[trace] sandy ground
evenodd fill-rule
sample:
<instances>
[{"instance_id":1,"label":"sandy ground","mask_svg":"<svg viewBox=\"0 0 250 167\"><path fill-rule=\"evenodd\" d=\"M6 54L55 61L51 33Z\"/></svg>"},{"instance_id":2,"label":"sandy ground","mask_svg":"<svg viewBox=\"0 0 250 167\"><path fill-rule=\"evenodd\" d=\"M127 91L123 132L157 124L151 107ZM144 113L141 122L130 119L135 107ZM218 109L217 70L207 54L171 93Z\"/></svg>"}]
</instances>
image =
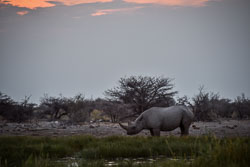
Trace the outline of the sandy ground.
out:
<instances>
[{"instance_id":1,"label":"sandy ground","mask_svg":"<svg viewBox=\"0 0 250 167\"><path fill-rule=\"evenodd\" d=\"M89 123L78 125L68 125L64 123L56 121L52 122L41 121L34 123L20 123L22 124L14 123L8 123L0 122L0 136L45 136L61 136L84 135L91 135L100 137L105 136L119 135L126 136L126 132L117 124L100 122L102 123ZM209 134L213 134L219 137L247 136L250 137L250 120L240 120L242 121L234 120L220 120L222 121L210 122L194 122L190 127L190 135L195 136L199 136ZM169 132L161 132L161 136L167 136L171 135L180 136L180 128ZM150 132L148 130L144 130L137 135L149 136Z\"/></svg>"}]
</instances>

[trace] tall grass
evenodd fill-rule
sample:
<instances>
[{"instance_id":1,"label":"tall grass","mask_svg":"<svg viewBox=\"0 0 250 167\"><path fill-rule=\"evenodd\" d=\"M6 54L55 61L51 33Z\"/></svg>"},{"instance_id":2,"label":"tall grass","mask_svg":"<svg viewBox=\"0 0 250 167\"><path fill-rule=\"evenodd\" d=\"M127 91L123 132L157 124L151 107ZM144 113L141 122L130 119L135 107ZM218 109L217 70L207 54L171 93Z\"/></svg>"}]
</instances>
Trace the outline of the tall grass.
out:
<instances>
[{"instance_id":1,"label":"tall grass","mask_svg":"<svg viewBox=\"0 0 250 167\"><path fill-rule=\"evenodd\" d=\"M249 138L234 138L236 139L216 140L215 140L214 144L213 142L207 151L204 155L199 157L194 161L193 166L196 167L202 166L217 167L240 167L245 167L250 166L250 142Z\"/></svg>"},{"instance_id":2,"label":"tall grass","mask_svg":"<svg viewBox=\"0 0 250 167\"><path fill-rule=\"evenodd\" d=\"M56 160L67 157L75 157L79 159L79 166L104 166L105 164L104 160L110 160L119 161L118 166L141 166L145 167L160 166L188 166L192 167L215 166L227 166L231 167L246 166L246 167L250 166L250 161L248 157L250 154L250 138L225 138L219 139L213 136L193 137L128 137L116 136L101 138L97 138L89 136L76 136L72 137L0 137L0 154L1 166L8 167L36 166L41 167L58 166L59 162L55 164ZM149 163L137 164L135 158L145 158L158 157L161 156L166 157L163 159L153 163ZM61 162L60 166L67 165L62 163ZM176 160L169 160L170 157ZM127 158L130 160L123 160Z\"/></svg>"}]
</instances>

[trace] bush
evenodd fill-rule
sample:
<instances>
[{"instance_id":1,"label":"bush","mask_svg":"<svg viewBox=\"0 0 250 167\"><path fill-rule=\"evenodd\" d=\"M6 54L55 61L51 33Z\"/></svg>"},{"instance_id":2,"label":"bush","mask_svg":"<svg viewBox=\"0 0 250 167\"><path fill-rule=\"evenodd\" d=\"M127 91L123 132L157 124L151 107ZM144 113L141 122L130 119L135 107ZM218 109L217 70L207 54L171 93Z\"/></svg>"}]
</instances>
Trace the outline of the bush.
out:
<instances>
[{"instance_id":1,"label":"bush","mask_svg":"<svg viewBox=\"0 0 250 167\"><path fill-rule=\"evenodd\" d=\"M33 109L34 111L35 104L29 102L30 97L25 96L25 98L20 103L16 102L8 96L0 92L0 115L4 117L6 119L10 121L17 122L21 122L26 121L32 118L33 114Z\"/></svg>"}]
</instances>

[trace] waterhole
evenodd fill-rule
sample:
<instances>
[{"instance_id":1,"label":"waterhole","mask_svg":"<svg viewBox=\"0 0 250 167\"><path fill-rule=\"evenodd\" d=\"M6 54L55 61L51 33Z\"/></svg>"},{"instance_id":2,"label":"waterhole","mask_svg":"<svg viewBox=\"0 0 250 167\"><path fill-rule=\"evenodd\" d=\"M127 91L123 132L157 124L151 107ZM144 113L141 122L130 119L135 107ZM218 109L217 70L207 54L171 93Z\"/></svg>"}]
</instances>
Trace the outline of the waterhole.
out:
<instances>
[{"instance_id":1,"label":"waterhole","mask_svg":"<svg viewBox=\"0 0 250 167\"><path fill-rule=\"evenodd\" d=\"M144 157L136 158L118 158L114 160L109 160L105 159L97 160L94 161L82 159L80 158L68 157L56 160L55 162L58 163L62 164L66 164L67 167L78 167L83 165L81 164L85 164L87 163L89 164L98 162L104 164L104 166L110 167L114 167L119 165L120 164L125 164L130 166L134 165L145 164L151 164L157 161L178 161L183 160L183 157L178 158L178 157L173 158L169 158L164 156L157 156L159 157L155 157L143 158ZM184 160L186 160L189 162L190 162L194 159L188 158Z\"/></svg>"}]
</instances>

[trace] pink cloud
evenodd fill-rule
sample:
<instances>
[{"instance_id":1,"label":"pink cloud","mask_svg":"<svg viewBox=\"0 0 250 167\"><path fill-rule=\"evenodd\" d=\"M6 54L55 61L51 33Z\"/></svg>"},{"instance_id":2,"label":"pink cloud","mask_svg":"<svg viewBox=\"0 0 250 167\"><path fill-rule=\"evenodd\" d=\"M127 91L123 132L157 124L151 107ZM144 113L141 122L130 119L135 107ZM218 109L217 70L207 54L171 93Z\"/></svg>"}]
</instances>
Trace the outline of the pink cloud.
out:
<instances>
[{"instance_id":1,"label":"pink cloud","mask_svg":"<svg viewBox=\"0 0 250 167\"><path fill-rule=\"evenodd\" d=\"M29 12L25 10L26 11L19 11L15 13L22 16L28 14Z\"/></svg>"},{"instance_id":2,"label":"pink cloud","mask_svg":"<svg viewBox=\"0 0 250 167\"><path fill-rule=\"evenodd\" d=\"M0 0L0 4L9 4L13 6L22 7L30 9L43 8L57 6L51 2L58 2L64 4L62 5L71 6L81 4L94 3L98 3L98 2L102 3L107 2L111 2L114 0L9 0L3 1L5 0Z\"/></svg>"},{"instance_id":3,"label":"pink cloud","mask_svg":"<svg viewBox=\"0 0 250 167\"><path fill-rule=\"evenodd\" d=\"M106 9L98 10L94 13L91 14L91 16L99 16L103 15L112 14L118 12L131 12L144 7L140 6L136 6L138 7L126 8L111 9Z\"/></svg>"},{"instance_id":4,"label":"pink cloud","mask_svg":"<svg viewBox=\"0 0 250 167\"><path fill-rule=\"evenodd\" d=\"M129 3L146 4L157 4L171 6L194 6L198 7L201 6L205 6L206 3L210 1L215 1L213 0L122 0Z\"/></svg>"}]
</instances>

